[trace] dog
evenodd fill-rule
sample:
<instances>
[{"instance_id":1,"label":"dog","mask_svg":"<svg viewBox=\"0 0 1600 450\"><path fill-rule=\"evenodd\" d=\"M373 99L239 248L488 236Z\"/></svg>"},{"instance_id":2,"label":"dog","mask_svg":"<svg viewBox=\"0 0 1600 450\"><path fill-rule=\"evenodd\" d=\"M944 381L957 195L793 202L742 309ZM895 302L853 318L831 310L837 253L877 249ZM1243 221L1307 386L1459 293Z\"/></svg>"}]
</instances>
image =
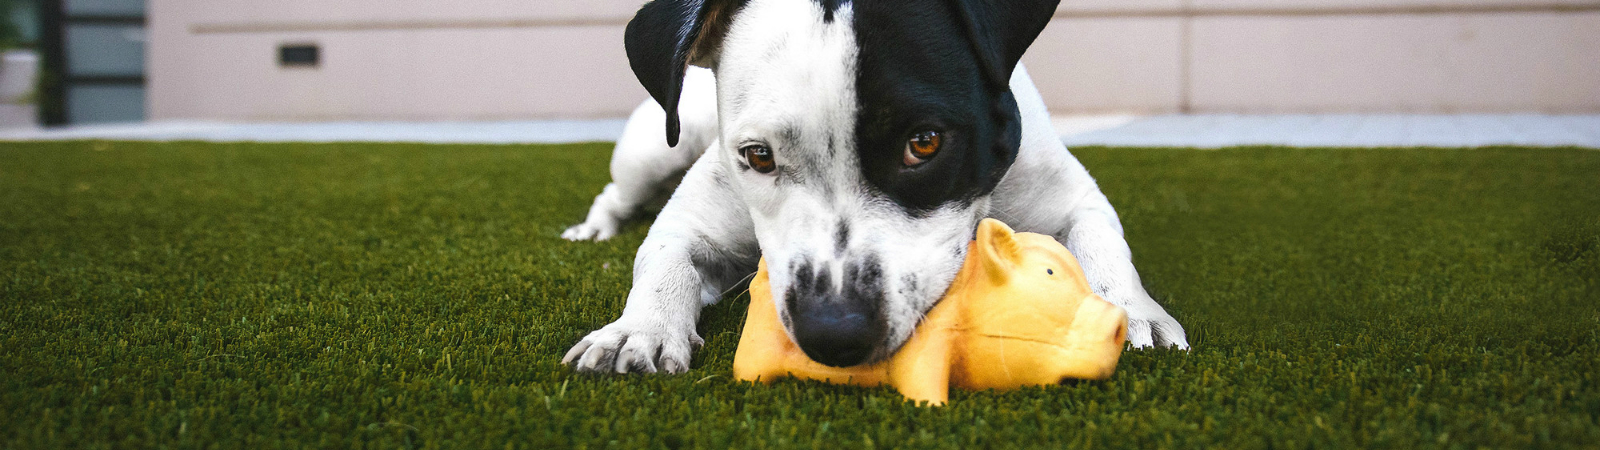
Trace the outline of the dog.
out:
<instances>
[{"instance_id":1,"label":"dog","mask_svg":"<svg viewBox=\"0 0 1600 450\"><path fill-rule=\"evenodd\" d=\"M1049 21L1059 0L657 0L642 6L625 30L629 66L652 97L633 112L610 163L613 179L596 198L585 222L562 233L569 240L606 239L642 207L670 192L636 255L631 289L620 318L582 338L562 360L580 372L681 373L689 369L692 351L704 341L695 333L699 312L753 272L762 257L768 263L773 299L786 332L813 361L840 367L880 361L900 347L953 281L980 219L995 216L1018 230L1052 235L1078 257L1094 292L1127 310L1131 345L1188 347L1184 330L1143 288L1114 207L1054 132L1048 112L1020 58Z\"/></svg>"}]
</instances>

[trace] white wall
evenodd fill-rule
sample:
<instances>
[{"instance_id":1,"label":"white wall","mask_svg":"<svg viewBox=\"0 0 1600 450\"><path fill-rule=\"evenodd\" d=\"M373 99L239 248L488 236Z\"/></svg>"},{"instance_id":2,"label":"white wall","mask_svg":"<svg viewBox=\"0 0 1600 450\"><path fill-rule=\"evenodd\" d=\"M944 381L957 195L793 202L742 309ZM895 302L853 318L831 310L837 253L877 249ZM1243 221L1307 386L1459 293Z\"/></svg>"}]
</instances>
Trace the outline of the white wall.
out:
<instances>
[{"instance_id":1,"label":"white wall","mask_svg":"<svg viewBox=\"0 0 1600 450\"><path fill-rule=\"evenodd\" d=\"M1057 113L1286 112L1600 112L1600 0L1064 0L1056 17L1025 58L1052 109ZM283 120L474 120L624 116L645 94L630 73L622 48L622 28L640 2L636 0L286 0L150 0L149 117L160 119ZM322 66L315 69L280 68L275 64L278 44L314 41L322 47Z\"/></svg>"}]
</instances>

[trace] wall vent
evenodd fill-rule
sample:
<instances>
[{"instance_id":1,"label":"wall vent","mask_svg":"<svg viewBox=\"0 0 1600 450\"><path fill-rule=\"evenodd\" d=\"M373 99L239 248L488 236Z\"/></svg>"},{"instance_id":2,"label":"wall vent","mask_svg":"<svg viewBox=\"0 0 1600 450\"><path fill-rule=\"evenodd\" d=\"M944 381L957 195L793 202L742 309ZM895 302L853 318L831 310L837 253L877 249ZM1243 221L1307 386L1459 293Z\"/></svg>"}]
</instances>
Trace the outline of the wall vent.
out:
<instances>
[{"instance_id":1,"label":"wall vent","mask_svg":"<svg viewBox=\"0 0 1600 450\"><path fill-rule=\"evenodd\" d=\"M309 67L313 68L318 66L320 61L320 53L318 45L314 44L288 44L279 46L278 59L280 67Z\"/></svg>"}]
</instances>

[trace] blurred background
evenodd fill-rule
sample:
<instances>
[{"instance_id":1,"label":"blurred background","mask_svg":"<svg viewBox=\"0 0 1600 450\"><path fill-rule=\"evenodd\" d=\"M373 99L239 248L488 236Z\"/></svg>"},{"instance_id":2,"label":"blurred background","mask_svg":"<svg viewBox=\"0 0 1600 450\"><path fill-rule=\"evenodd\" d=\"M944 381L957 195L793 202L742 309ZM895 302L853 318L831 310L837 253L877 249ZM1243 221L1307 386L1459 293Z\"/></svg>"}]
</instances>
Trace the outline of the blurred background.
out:
<instances>
[{"instance_id":1,"label":"blurred background","mask_svg":"<svg viewBox=\"0 0 1600 450\"><path fill-rule=\"evenodd\" d=\"M6 20L1 24L0 127L22 127L162 121L278 122L380 121L495 121L622 118L646 96L628 69L622 42L623 28L641 0L0 0ZM1595 114L1600 111L1600 0L1063 0L1054 20L1024 58L1053 112L1062 115L1473 113Z\"/></svg>"}]
</instances>

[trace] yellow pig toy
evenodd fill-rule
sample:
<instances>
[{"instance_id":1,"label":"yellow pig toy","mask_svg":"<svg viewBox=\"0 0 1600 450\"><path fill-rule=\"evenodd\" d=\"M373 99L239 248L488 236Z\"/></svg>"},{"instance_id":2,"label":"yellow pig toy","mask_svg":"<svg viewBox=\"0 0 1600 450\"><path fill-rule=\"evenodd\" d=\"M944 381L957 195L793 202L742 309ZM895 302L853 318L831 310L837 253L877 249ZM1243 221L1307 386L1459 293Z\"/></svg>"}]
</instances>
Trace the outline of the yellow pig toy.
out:
<instances>
[{"instance_id":1,"label":"yellow pig toy","mask_svg":"<svg viewBox=\"0 0 1600 450\"><path fill-rule=\"evenodd\" d=\"M942 406L947 400L950 385L970 389L1004 389L1030 385L1056 384L1067 378L1103 380L1113 373L1126 339L1126 313L1092 292L1075 257L1051 237L1032 233L1017 233L996 219L983 219L963 265L946 294L917 327L912 337L889 359L872 364L841 368L824 365L809 359L782 328L772 299L764 259L750 285L751 302L733 365L734 376L741 380L769 382L785 376L862 386L891 385L909 400Z\"/></svg>"}]
</instances>

